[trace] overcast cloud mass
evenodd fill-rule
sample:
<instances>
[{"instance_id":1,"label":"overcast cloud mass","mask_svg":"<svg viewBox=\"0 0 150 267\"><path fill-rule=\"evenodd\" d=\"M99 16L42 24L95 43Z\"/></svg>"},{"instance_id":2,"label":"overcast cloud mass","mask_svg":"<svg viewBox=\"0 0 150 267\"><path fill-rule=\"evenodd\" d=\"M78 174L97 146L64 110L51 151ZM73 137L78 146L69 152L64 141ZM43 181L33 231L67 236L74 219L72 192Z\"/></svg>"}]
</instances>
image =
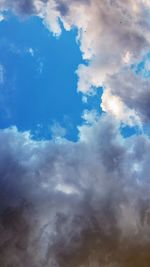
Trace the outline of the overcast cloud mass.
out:
<instances>
[{"instance_id":1,"label":"overcast cloud mass","mask_svg":"<svg viewBox=\"0 0 150 267\"><path fill-rule=\"evenodd\" d=\"M77 90L86 95L94 94L98 87L103 86L103 92L100 104L104 113L100 116L93 111L84 113L85 123L79 127L79 137L76 143L60 137L59 142L49 141L33 141L29 132L21 133L15 128L0 130L0 249L0 266L5 267L115 267L150 267L150 179L149 175L150 157L150 137L143 133L143 128L150 122L150 84L149 79L144 77L142 73L136 73L133 66L137 66L144 58L149 51L150 43L150 4L149 0L35 0L0 0L0 7L1 13L9 9L22 19L34 15L42 17L44 23L56 36L61 34L60 19L67 31L76 26L78 33L77 40L79 44L85 64L78 66L78 86ZM139 127L139 134L124 138L121 133L121 125L126 125Z\"/></svg>"}]
</instances>

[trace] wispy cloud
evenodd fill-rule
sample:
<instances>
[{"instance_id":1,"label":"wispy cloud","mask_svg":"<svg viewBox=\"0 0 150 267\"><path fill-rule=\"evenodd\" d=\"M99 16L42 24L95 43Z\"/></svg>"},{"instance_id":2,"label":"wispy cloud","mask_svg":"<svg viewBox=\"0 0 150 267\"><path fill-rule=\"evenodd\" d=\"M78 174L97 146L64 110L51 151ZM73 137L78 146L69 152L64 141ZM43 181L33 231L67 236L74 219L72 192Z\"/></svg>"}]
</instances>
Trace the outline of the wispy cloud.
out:
<instances>
[{"instance_id":1,"label":"wispy cloud","mask_svg":"<svg viewBox=\"0 0 150 267\"><path fill-rule=\"evenodd\" d=\"M4 19L5 21L5 16L1 13L0 14L0 21L1 23Z\"/></svg>"},{"instance_id":2,"label":"wispy cloud","mask_svg":"<svg viewBox=\"0 0 150 267\"><path fill-rule=\"evenodd\" d=\"M0 65L0 84L2 85L4 83L4 79L5 73L4 67L1 63Z\"/></svg>"}]
</instances>

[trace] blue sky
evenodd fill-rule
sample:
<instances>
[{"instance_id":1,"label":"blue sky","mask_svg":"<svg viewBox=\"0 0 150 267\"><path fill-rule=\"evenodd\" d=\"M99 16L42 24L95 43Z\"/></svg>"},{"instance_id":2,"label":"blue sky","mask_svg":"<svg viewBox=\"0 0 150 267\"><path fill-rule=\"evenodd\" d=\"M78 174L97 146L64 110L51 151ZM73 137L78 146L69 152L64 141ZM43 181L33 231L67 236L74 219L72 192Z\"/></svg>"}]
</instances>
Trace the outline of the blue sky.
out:
<instances>
[{"instance_id":1,"label":"blue sky","mask_svg":"<svg viewBox=\"0 0 150 267\"><path fill-rule=\"evenodd\" d=\"M76 27L70 31L65 31L62 25L62 34L58 37L54 36L43 23L40 18L34 16L27 19L21 19L9 12L5 14L7 18L0 23L0 39L1 37L0 52L1 79L0 86L0 128L6 128L15 125L20 131L31 131L34 139L48 139L52 138L51 126L56 125L65 129L65 138L76 141L78 136L78 131L77 126L83 123L82 117L83 111L87 109L90 110L94 109L101 114L100 99L102 93L102 89L96 90L94 96L87 97L87 104L82 99L82 94L77 92L77 76L76 72L78 65L84 63L77 39L77 32ZM127 127L121 129L123 135L127 137L137 132L137 127ZM143 70L144 61L135 69L138 70Z\"/></svg>"},{"instance_id":2,"label":"blue sky","mask_svg":"<svg viewBox=\"0 0 150 267\"><path fill-rule=\"evenodd\" d=\"M49 139L51 135L50 127L54 124L59 124L66 129L66 136L68 139L77 140L77 125L82 124L82 113L84 109L92 109L93 107L99 111L99 102L100 92L98 91L97 95L89 98L88 103L83 103L81 93L77 93L77 76L75 72L79 64L83 62L79 46L76 41L76 37L77 33L75 28L69 32L63 29L60 37L56 38L50 32L44 25L41 19L37 17L31 17L25 20L19 20L19 18L11 14L7 15L7 20L0 22L0 35L1 39L0 50L0 63L3 68L3 80L0 85L0 99L1 103L0 128L5 128L14 125L16 125L20 131L30 130L36 139Z\"/></svg>"}]
</instances>

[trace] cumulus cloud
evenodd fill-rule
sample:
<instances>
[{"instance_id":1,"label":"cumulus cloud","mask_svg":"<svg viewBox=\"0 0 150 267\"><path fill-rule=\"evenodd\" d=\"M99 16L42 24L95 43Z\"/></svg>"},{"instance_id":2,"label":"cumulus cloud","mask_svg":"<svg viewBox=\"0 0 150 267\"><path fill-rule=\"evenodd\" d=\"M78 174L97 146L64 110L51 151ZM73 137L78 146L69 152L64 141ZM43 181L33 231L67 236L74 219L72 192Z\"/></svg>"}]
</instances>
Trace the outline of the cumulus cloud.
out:
<instances>
[{"instance_id":1,"label":"cumulus cloud","mask_svg":"<svg viewBox=\"0 0 150 267\"><path fill-rule=\"evenodd\" d=\"M135 110L128 107L124 102L122 98L121 98L117 95L113 95L110 88L107 88L102 96L102 101L101 106L103 111L104 111L111 114L118 122L121 122L126 124L130 126L138 125L139 127L141 126L141 122L139 117Z\"/></svg>"},{"instance_id":2,"label":"cumulus cloud","mask_svg":"<svg viewBox=\"0 0 150 267\"><path fill-rule=\"evenodd\" d=\"M106 109L107 111L107 106L110 103L112 110L113 113L115 113L115 109L113 107L110 102L111 102L114 96L115 100L117 96L124 105L128 107L132 117L135 120L136 119L138 125L138 119L144 123L149 123L150 117L150 110L149 106L150 100L150 83L149 79L145 79L140 75L134 74L134 72L126 69L122 71L121 72L109 77L107 80L106 85L106 89L104 92L103 98L106 98ZM124 116L128 118L130 118L128 112L124 112L124 115L120 112L119 105L115 105L118 109L114 115L123 117ZM110 90L113 97L107 97L107 95ZM134 121L133 124L137 123ZM101 104L104 105L105 103Z\"/></svg>"},{"instance_id":3,"label":"cumulus cloud","mask_svg":"<svg viewBox=\"0 0 150 267\"><path fill-rule=\"evenodd\" d=\"M86 124L80 127L80 137L77 143L67 141L63 143L55 144L51 141L33 141L29 133L19 133L16 128L1 130L0 135L1 154L0 159L1 182L0 193L0 227L1 231L0 252L0 262L2 266L28 266L92 266L122 266L140 266L144 263L149 264L148 252L150 247L149 230L149 210L150 206L148 169L150 157L149 153L150 141L146 136L134 136L128 139L123 139L118 130L118 125L110 117L103 116L94 120L93 126ZM134 251L138 252L135 259Z\"/></svg>"},{"instance_id":4,"label":"cumulus cloud","mask_svg":"<svg viewBox=\"0 0 150 267\"><path fill-rule=\"evenodd\" d=\"M0 130L0 171L1 175L0 186L0 230L1 234L0 247L0 265L4 267L12 266L63 267L96 267L100 266L109 267L148 266L150 262L149 254L150 244L150 193L149 186L150 138L142 134L124 139L120 133L120 122L133 125L149 121L150 114L149 107L149 82L131 71L131 65L137 63L149 49L150 40L149 27L150 4L148 0L100 0L20 0L1 0L0 5L0 12L10 9L21 16L36 15L42 17L44 22L56 36L61 33L60 19L67 31L76 26L78 33L77 40L86 63L79 66L77 71L79 79L78 84L78 90L85 94L92 94L95 87L103 86L102 109L109 114L100 117L94 112L85 111L83 116L85 123L79 127L79 138L76 143L70 142L64 138L61 142L45 141L33 141L29 133L20 133L16 128ZM65 136L65 130L57 126L52 128L54 137Z\"/></svg>"},{"instance_id":5,"label":"cumulus cloud","mask_svg":"<svg viewBox=\"0 0 150 267\"><path fill-rule=\"evenodd\" d=\"M119 1L98 1L94 0L87 4L82 2L74 1L73 2L69 10L65 16L63 16L64 24L69 27L73 25L77 26L79 30L79 37L83 58L90 61L88 65L89 66L81 65L78 71L79 77L79 82L78 89L84 92L88 92L92 86L99 86L103 84L108 74L112 74L116 72L125 64L130 64L138 60L143 52L148 49L149 43L149 12L145 2L141 1L125 1L127 2Z\"/></svg>"},{"instance_id":6,"label":"cumulus cloud","mask_svg":"<svg viewBox=\"0 0 150 267\"><path fill-rule=\"evenodd\" d=\"M103 83L107 74L114 73L121 65L130 63L137 60L146 49L148 49L150 39L149 30L149 2L142 0L137 0L136 2L132 0L128 0L124 2L120 0L104 0L100 1L96 0L50 0L24 0L20 1L14 0L2 0L0 6L1 9L11 9L22 14L36 14L42 16L51 29L56 34L60 33L59 18L63 22L66 29L69 29L75 26L78 30L78 36L80 43L81 50L83 54L83 58L90 61L89 68L92 72L91 77L94 76L95 71L97 71L98 75L97 79L99 84ZM88 88L84 88L79 86L79 90L88 91L90 86L95 85L91 78ZM81 80L83 78L82 74L80 78ZM81 68L85 68L84 64Z\"/></svg>"},{"instance_id":7,"label":"cumulus cloud","mask_svg":"<svg viewBox=\"0 0 150 267\"><path fill-rule=\"evenodd\" d=\"M75 27L78 29L78 37L77 37L83 57L88 62L79 66L77 72L79 78L78 83L78 90L85 94L93 93L94 88L101 86L105 86L108 82L109 77L121 72L124 67L140 61L144 54L148 51L150 43L150 36L149 31L150 25L149 21L150 13L150 8L149 1L143 0L129 0L125 1L119 0L84 0L80 1L76 0L24 0L20 1L14 0L2 0L0 6L1 10L11 9L11 10L22 15L37 15L43 18L44 22L54 34L59 35L61 32L60 20L67 31ZM113 114L115 111L112 112L112 107L108 108L106 97L109 92L105 92L103 99L102 107L109 112ZM123 114L126 109L127 104L125 100L123 111ZM133 117L130 113L134 113L134 110L127 112L129 116ZM120 115L120 119L123 121L125 117ZM132 105L134 109L136 102ZM142 87L137 92L142 91ZM125 118L125 122L130 121ZM126 79L126 73L125 75L124 80ZM140 95L136 97L140 98ZM118 102L114 105L118 105ZM130 92L127 93L129 96Z\"/></svg>"}]
</instances>

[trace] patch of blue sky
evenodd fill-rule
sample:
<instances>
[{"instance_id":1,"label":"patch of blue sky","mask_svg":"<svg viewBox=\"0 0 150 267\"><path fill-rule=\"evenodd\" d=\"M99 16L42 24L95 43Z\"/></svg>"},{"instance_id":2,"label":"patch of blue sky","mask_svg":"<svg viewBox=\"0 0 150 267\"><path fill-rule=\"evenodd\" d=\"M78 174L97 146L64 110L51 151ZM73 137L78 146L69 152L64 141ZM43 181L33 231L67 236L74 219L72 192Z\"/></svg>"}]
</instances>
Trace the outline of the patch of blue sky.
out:
<instances>
[{"instance_id":1,"label":"patch of blue sky","mask_svg":"<svg viewBox=\"0 0 150 267\"><path fill-rule=\"evenodd\" d=\"M140 135L143 131L137 126L133 126L121 125L120 130L121 133L124 138L127 138L133 135Z\"/></svg>"},{"instance_id":2,"label":"patch of blue sky","mask_svg":"<svg viewBox=\"0 0 150 267\"><path fill-rule=\"evenodd\" d=\"M135 65L132 65L131 68L137 75L143 75L141 76L145 79L149 79L150 77L150 52L148 53L147 53L139 63Z\"/></svg>"},{"instance_id":3,"label":"patch of blue sky","mask_svg":"<svg viewBox=\"0 0 150 267\"><path fill-rule=\"evenodd\" d=\"M81 94L77 93L77 77L75 72L79 64L83 62L79 46L76 42L76 28L69 32L62 29L62 33L59 38L55 38L43 24L40 18L34 17L21 21L16 17L11 14L7 14L7 19L0 23L0 64L5 68L5 82L0 85L0 128L8 127L12 125L16 125L20 131L30 130L35 139L40 139L51 138L50 128L53 124L58 123L61 127L66 128L66 136L68 139L77 140L77 125L82 124L82 114L84 109L95 109L100 110L99 103L100 95L98 90L96 95L88 99L87 103L83 103Z\"/></svg>"},{"instance_id":4,"label":"patch of blue sky","mask_svg":"<svg viewBox=\"0 0 150 267\"><path fill-rule=\"evenodd\" d=\"M143 77L143 79L149 79L150 77L150 53L147 53L143 58L138 64L133 64L131 67L131 68L136 75L139 75ZM147 134L145 135L150 135L150 125L146 124L147 125L143 125L142 130L137 126L132 127L126 126L121 125L123 126L120 129L122 135L126 138L133 135L138 135L142 133Z\"/></svg>"}]
</instances>

